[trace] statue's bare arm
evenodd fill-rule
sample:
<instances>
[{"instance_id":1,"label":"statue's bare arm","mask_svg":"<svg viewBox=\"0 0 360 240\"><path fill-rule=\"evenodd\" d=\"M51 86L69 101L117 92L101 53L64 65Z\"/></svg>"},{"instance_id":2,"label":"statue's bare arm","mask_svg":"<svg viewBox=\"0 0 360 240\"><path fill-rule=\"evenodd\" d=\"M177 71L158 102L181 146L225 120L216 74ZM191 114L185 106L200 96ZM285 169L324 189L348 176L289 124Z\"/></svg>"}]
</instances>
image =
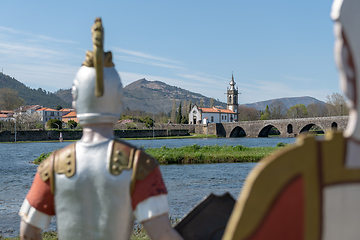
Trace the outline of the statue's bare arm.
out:
<instances>
[{"instance_id":1,"label":"statue's bare arm","mask_svg":"<svg viewBox=\"0 0 360 240\"><path fill-rule=\"evenodd\" d=\"M183 239L178 233L178 232L171 227L169 219L167 215L168 214L165 214L143 222L143 225L147 233L151 240L183 240Z\"/></svg>"},{"instance_id":2,"label":"statue's bare arm","mask_svg":"<svg viewBox=\"0 0 360 240\"><path fill-rule=\"evenodd\" d=\"M22 220L21 219L20 228L20 239L23 240L40 240L42 239L41 234L41 229L33 226L29 224Z\"/></svg>"}]
</instances>

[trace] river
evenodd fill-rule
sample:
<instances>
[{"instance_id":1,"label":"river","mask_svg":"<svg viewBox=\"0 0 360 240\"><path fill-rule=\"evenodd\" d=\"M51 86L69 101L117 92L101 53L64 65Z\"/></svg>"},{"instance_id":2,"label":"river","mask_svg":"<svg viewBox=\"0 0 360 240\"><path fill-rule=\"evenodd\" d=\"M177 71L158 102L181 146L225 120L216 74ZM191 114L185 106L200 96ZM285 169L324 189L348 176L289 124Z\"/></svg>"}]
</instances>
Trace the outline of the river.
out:
<instances>
[{"instance_id":1,"label":"river","mask_svg":"<svg viewBox=\"0 0 360 240\"><path fill-rule=\"evenodd\" d=\"M164 180L168 189L168 193L170 208L170 215L178 218L184 215L194 206L205 197L211 193L222 194L229 191L233 197L237 198L243 183L250 170L257 164L255 163L221 163L218 164L176 165L161 166ZM20 219L18 212L23 200L31 185L37 166L31 162L43 152L49 152L63 147L69 144L69 142L54 142L48 143L12 143L0 144L0 215L0 236L8 237L17 235L19 226ZM179 147L189 145L197 144L202 146L207 145L240 145L252 147L259 146L274 146L279 142L292 143L296 140L293 138L211 138L207 139L175 139L153 140L129 140L130 143L139 147L148 148L150 147L155 148L166 145L168 147ZM51 224L51 229L56 229L56 220L54 218Z\"/></svg>"}]
</instances>

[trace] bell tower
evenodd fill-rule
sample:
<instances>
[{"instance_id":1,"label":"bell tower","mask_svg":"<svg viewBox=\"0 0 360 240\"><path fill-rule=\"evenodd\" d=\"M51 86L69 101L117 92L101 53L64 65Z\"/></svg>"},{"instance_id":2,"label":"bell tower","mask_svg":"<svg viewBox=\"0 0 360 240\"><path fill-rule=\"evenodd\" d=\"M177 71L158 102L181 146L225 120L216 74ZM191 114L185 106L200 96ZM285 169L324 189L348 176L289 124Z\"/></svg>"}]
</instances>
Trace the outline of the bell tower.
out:
<instances>
[{"instance_id":1,"label":"bell tower","mask_svg":"<svg viewBox=\"0 0 360 240\"><path fill-rule=\"evenodd\" d=\"M234 111L236 113L234 121L238 121L238 90L237 86L235 89L236 82L235 84L234 78L232 73L232 78L230 83L228 84L231 86L227 88L227 109Z\"/></svg>"}]
</instances>

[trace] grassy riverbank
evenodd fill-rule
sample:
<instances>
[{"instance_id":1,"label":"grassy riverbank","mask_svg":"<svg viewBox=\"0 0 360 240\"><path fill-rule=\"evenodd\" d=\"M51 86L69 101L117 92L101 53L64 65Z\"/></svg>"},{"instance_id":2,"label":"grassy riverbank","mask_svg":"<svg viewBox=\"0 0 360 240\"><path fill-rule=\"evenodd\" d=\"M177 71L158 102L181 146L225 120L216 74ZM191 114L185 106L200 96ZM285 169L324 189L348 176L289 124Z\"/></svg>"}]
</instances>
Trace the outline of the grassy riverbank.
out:
<instances>
[{"instance_id":1,"label":"grassy riverbank","mask_svg":"<svg viewBox=\"0 0 360 240\"><path fill-rule=\"evenodd\" d=\"M144 150L149 154L155 158L161 165L174 164L190 164L213 163L236 162L256 162L271 153L285 145L281 142L275 147L245 147L241 145L233 146L208 145L202 147L196 144L177 148L169 148L165 146L158 148L149 148ZM39 157L34 160L34 164L39 164L52 153L42 153Z\"/></svg>"},{"instance_id":2,"label":"grassy riverbank","mask_svg":"<svg viewBox=\"0 0 360 240\"><path fill-rule=\"evenodd\" d=\"M141 228L137 230L134 230L132 235L130 239L133 240L149 240L149 238L143 228ZM42 239L45 240L58 240L58 235L56 231L51 231L47 232L44 232L42 235ZM10 238L3 238L0 234L0 239L3 240L20 240L20 237Z\"/></svg>"},{"instance_id":3,"label":"grassy riverbank","mask_svg":"<svg viewBox=\"0 0 360 240\"><path fill-rule=\"evenodd\" d=\"M150 239L147 234L145 230L141 224L136 224L138 225L134 225L133 231L130 240L148 240ZM42 240L58 240L58 235L57 231L46 231L42 233ZM172 226L175 227L173 226L181 220L177 218L174 218L170 216L169 219ZM3 240L20 240L20 237L10 238L4 238L0 233L0 239Z\"/></svg>"},{"instance_id":4,"label":"grassy riverbank","mask_svg":"<svg viewBox=\"0 0 360 240\"><path fill-rule=\"evenodd\" d=\"M280 148L282 144L276 147L245 147L241 145L233 146L228 146L210 145L202 147L196 144L177 148L169 148L165 146L158 148L150 148L146 149L146 152L153 156L161 164L187 164L210 163L237 162L256 162L276 150Z\"/></svg>"}]
</instances>

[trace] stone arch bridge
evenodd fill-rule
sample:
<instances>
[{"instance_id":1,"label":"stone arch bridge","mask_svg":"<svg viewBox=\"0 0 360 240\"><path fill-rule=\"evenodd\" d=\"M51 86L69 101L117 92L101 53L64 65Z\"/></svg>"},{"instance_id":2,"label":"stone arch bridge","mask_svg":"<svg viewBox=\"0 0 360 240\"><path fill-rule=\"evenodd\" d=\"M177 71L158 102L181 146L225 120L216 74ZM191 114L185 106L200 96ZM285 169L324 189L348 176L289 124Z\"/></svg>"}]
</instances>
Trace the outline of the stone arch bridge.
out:
<instances>
[{"instance_id":1,"label":"stone arch bridge","mask_svg":"<svg viewBox=\"0 0 360 240\"><path fill-rule=\"evenodd\" d=\"M292 137L297 135L303 132L309 131L311 127L315 125L322 129L325 132L332 128L335 128L343 131L346 127L348 120L348 116L336 116L334 117L303 118L289 119L270 120L252 121L245 121L237 122L225 123L208 124L208 126L204 126L203 133L214 134L220 137L238 137L242 136L251 137L268 137L270 129L275 128L280 131L280 137Z\"/></svg>"}]
</instances>

